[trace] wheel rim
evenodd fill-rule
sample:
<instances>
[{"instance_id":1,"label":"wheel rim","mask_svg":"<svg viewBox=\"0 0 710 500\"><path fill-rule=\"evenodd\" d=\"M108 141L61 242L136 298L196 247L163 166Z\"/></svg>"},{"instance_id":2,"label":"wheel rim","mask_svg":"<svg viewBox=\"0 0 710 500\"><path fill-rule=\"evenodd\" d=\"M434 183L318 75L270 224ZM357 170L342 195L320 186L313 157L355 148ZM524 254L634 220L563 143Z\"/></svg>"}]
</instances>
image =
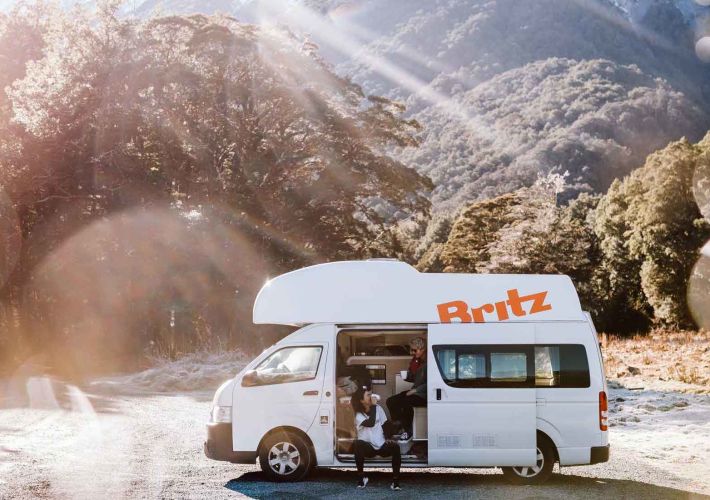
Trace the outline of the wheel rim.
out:
<instances>
[{"instance_id":1,"label":"wheel rim","mask_svg":"<svg viewBox=\"0 0 710 500\"><path fill-rule=\"evenodd\" d=\"M279 475L288 475L293 473L299 466L301 462L300 454L298 450L293 444L286 442L279 442L270 449L268 457L268 462L272 471Z\"/></svg>"},{"instance_id":2,"label":"wheel rim","mask_svg":"<svg viewBox=\"0 0 710 500\"><path fill-rule=\"evenodd\" d=\"M536 450L537 455L536 462L535 466L512 467L512 470L519 476L525 478L532 478L538 475L542 471L544 464L544 456L539 447Z\"/></svg>"}]
</instances>

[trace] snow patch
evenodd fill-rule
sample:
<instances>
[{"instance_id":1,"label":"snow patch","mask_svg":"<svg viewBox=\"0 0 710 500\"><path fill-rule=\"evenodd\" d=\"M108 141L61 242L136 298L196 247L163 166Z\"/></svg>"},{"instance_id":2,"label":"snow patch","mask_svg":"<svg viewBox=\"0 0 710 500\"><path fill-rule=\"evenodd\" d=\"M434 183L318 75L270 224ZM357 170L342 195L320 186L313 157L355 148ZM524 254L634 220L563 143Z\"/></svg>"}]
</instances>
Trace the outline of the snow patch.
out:
<instances>
[{"instance_id":1,"label":"snow patch","mask_svg":"<svg viewBox=\"0 0 710 500\"><path fill-rule=\"evenodd\" d=\"M710 481L707 477L707 472L710 468L710 395L687 394L675 392L665 392L650 390L632 390L618 386L610 389L609 405L610 439L612 450L616 446L634 450L640 456L671 472L692 482L699 481L706 487L710 486Z\"/></svg>"},{"instance_id":2,"label":"snow patch","mask_svg":"<svg viewBox=\"0 0 710 500\"><path fill-rule=\"evenodd\" d=\"M171 392L185 392L214 390L226 380L233 377L246 366L250 359L242 351L228 351L219 353L200 352L187 355L177 360L156 360L155 366L140 372L136 373L99 379L93 382L92 386L102 389L112 389L122 392L152 392L156 393Z\"/></svg>"}]
</instances>

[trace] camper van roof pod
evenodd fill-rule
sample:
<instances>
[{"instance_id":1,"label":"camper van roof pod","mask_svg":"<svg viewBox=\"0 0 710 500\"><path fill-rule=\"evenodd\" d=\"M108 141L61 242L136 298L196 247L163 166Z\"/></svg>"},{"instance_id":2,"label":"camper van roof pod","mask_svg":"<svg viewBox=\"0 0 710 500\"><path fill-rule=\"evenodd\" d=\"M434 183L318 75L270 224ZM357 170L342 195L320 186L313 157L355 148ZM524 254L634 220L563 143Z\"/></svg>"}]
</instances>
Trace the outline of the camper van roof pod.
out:
<instances>
[{"instance_id":1,"label":"camper van roof pod","mask_svg":"<svg viewBox=\"0 0 710 500\"><path fill-rule=\"evenodd\" d=\"M254 304L253 319L255 324L305 325L315 323L365 324L422 324L456 322L541 321L584 321L585 317L572 281L566 275L532 275L421 273L406 263L394 260L373 259L364 261L332 262L299 269L271 279L261 289Z\"/></svg>"}]
</instances>

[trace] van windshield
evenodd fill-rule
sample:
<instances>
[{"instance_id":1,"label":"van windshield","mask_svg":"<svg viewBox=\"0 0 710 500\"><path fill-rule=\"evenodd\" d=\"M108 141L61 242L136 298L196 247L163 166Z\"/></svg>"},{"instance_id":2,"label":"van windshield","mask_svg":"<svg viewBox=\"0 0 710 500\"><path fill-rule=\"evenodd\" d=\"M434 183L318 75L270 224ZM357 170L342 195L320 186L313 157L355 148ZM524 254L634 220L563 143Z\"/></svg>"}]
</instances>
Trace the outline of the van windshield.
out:
<instances>
[{"instance_id":1,"label":"van windshield","mask_svg":"<svg viewBox=\"0 0 710 500\"><path fill-rule=\"evenodd\" d=\"M312 379L316 377L322 348L318 346L305 346L303 347L292 347L281 349L273 353L259 364L249 377L249 385L265 385L292 382Z\"/></svg>"}]
</instances>

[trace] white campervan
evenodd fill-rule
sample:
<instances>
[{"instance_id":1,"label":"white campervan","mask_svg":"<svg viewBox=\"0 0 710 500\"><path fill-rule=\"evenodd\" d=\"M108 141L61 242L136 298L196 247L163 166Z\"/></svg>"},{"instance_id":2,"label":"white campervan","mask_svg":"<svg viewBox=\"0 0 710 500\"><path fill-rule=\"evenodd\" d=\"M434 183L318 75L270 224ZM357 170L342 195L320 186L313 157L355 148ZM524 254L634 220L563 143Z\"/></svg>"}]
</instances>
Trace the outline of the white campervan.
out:
<instances>
[{"instance_id":1,"label":"white campervan","mask_svg":"<svg viewBox=\"0 0 710 500\"><path fill-rule=\"evenodd\" d=\"M288 273L268 281L255 299L253 323L301 326L298 330L265 351L216 391L204 451L209 458L240 463L254 463L257 457L264 472L275 481L301 480L313 466L354 467L352 444L355 434L350 398L338 384L338 375L350 369L366 370L381 401L410 387L400 376L410 362L408 343L414 336L427 339L427 407L415 409L412 442L404 449L403 467L502 467L506 477L517 483L538 483L548 478L556 461L562 466L600 463L608 460L607 391L600 349L590 316L582 310L572 281L564 275L492 275L421 273L402 261L376 260L326 263ZM388 462L374 459L365 464L380 465Z\"/></svg>"}]
</instances>

